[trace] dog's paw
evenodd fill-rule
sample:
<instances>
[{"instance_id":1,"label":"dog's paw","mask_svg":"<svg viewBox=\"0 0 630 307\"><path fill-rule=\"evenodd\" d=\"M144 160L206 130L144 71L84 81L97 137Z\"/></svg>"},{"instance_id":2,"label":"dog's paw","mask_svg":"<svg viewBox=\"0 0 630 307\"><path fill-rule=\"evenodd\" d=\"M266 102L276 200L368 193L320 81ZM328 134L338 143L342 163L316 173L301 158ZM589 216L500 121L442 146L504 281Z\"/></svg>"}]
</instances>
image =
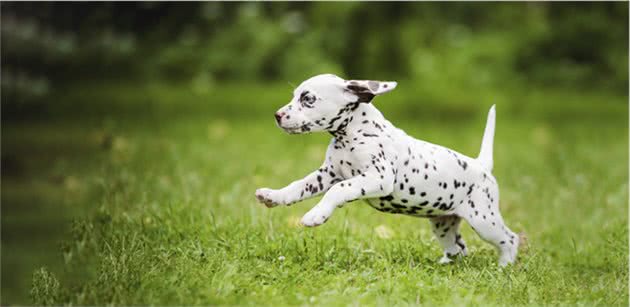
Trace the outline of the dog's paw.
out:
<instances>
[{"instance_id":1,"label":"dog's paw","mask_svg":"<svg viewBox=\"0 0 630 307\"><path fill-rule=\"evenodd\" d=\"M264 204L266 207L271 208L281 204L281 202L275 199L275 195L274 195L276 191L268 188L259 188L261 189L257 189L255 194L258 201Z\"/></svg>"},{"instance_id":2,"label":"dog's paw","mask_svg":"<svg viewBox=\"0 0 630 307\"><path fill-rule=\"evenodd\" d=\"M446 256L443 256L442 258L438 260L438 264L445 265L443 264L448 264L453 262L453 260Z\"/></svg>"},{"instance_id":3,"label":"dog's paw","mask_svg":"<svg viewBox=\"0 0 630 307\"><path fill-rule=\"evenodd\" d=\"M505 247L501 252L501 254L499 260L499 266L501 267L505 267L514 263L516 260L518 252L518 248L520 241L520 237L518 237L513 240L514 244L510 247Z\"/></svg>"},{"instance_id":4,"label":"dog's paw","mask_svg":"<svg viewBox=\"0 0 630 307\"><path fill-rule=\"evenodd\" d=\"M328 209L324 207L322 208L316 206L304 215L301 221L301 224L308 227L313 227L318 226L324 223L328 220L331 215L333 210Z\"/></svg>"}]
</instances>

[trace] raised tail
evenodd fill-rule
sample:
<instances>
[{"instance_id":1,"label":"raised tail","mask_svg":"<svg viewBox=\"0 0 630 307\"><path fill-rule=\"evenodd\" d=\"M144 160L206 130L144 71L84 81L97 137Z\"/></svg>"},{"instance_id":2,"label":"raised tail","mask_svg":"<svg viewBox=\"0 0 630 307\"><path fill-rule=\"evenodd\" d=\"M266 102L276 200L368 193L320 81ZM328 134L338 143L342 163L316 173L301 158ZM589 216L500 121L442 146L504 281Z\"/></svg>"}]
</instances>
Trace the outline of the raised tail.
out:
<instances>
[{"instance_id":1,"label":"raised tail","mask_svg":"<svg viewBox=\"0 0 630 307\"><path fill-rule=\"evenodd\" d=\"M493 105L488 112L487 121L482 141L481 148L479 155L477 159L487 171L492 171L493 165L493 144L495 128L495 105Z\"/></svg>"}]
</instances>

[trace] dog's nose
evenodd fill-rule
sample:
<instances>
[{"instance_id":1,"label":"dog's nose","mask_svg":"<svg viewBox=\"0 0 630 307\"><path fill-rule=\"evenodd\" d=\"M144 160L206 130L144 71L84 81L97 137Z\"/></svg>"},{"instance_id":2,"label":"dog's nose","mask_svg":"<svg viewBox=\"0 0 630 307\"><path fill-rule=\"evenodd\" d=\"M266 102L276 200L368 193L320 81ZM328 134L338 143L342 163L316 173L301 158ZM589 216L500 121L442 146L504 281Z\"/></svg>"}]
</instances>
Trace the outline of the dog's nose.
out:
<instances>
[{"instance_id":1,"label":"dog's nose","mask_svg":"<svg viewBox=\"0 0 630 307\"><path fill-rule=\"evenodd\" d=\"M276 112L275 115L274 115L277 122L278 123L280 123L282 119L282 117L286 114L283 112Z\"/></svg>"}]
</instances>

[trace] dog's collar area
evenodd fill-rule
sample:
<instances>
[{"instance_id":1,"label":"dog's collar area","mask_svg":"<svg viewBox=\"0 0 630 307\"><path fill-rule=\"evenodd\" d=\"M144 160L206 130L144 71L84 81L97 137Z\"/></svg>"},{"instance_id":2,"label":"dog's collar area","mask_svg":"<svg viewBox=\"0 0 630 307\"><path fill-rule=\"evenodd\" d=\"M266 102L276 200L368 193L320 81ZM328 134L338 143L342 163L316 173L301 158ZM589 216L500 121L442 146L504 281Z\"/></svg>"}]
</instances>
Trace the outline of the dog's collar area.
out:
<instances>
[{"instance_id":1,"label":"dog's collar area","mask_svg":"<svg viewBox=\"0 0 630 307\"><path fill-rule=\"evenodd\" d=\"M339 110L336 117L332 119L330 125L326 129L329 133L335 137L338 137L347 135L346 130L347 126L353 121L354 117L353 115L354 111L358 109L361 104L357 102L353 102L346 105L346 106ZM336 127L334 125L335 120L338 123Z\"/></svg>"},{"instance_id":2,"label":"dog's collar area","mask_svg":"<svg viewBox=\"0 0 630 307\"><path fill-rule=\"evenodd\" d=\"M337 130L333 131L328 131L333 137L338 138L343 137L347 135L345 131L346 130Z\"/></svg>"},{"instance_id":3,"label":"dog's collar area","mask_svg":"<svg viewBox=\"0 0 630 307\"><path fill-rule=\"evenodd\" d=\"M353 116L351 116L343 119L337 127L333 130L328 130L329 133L336 138L340 138L346 136L347 136L347 130L346 132L348 126L353 120Z\"/></svg>"}]
</instances>

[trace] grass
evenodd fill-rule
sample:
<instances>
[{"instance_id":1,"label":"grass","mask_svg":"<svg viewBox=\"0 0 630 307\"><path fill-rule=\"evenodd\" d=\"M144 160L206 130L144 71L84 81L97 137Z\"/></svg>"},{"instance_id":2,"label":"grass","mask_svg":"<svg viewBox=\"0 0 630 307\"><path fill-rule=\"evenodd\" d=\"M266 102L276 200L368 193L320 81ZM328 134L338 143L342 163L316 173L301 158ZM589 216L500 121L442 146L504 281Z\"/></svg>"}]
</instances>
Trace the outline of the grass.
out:
<instances>
[{"instance_id":1,"label":"grass","mask_svg":"<svg viewBox=\"0 0 630 307\"><path fill-rule=\"evenodd\" d=\"M281 187L320 165L330 135L288 136L274 126L271 113L289 98L288 86L228 85L191 93L184 85L139 87L111 84L85 87L55 94L54 103L42 116L2 122L2 304L143 305L563 305L628 305L628 145L627 98L595 93L544 90L513 93L509 91L473 91L462 94L417 89L399 90L376 101L387 117L410 134L476 156L479 146L488 105L478 103L492 98L498 106L494 172L500 183L502 213L512 230L527 233L528 241L515 266L499 270L495 251L476 236L467 224L462 229L471 254L452 265L437 265L441 252L427 221L411 217L383 214L357 201L338 210L325 225L310 230L296 226L301 216L317 202L317 198L288 208L268 209L256 202L253 193L258 186Z\"/></svg>"}]
</instances>

